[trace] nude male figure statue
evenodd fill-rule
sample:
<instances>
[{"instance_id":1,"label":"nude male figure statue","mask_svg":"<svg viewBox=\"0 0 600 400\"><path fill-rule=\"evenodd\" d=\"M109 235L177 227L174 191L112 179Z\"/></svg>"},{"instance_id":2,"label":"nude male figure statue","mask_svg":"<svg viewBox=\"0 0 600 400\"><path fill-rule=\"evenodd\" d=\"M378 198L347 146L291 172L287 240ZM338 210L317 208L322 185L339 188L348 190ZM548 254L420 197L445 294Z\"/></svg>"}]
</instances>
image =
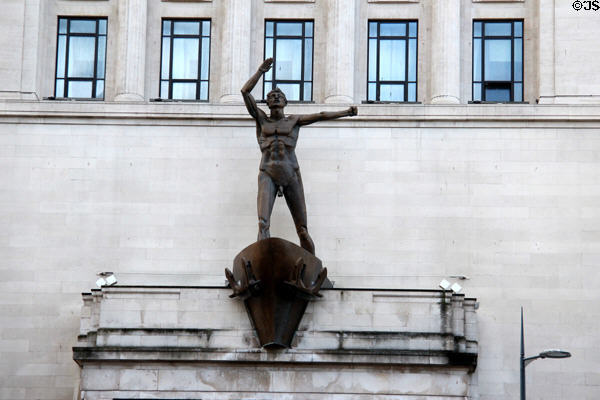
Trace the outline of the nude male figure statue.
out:
<instances>
[{"instance_id":1,"label":"nude male figure statue","mask_svg":"<svg viewBox=\"0 0 600 400\"><path fill-rule=\"evenodd\" d=\"M250 93L262 75L270 69L274 60L270 58L263 62L256 72L246 83L241 90L248 112L256 121L256 136L262 155L259 169L257 205L259 224L258 240L270 238L270 219L275 199L278 192L284 196L291 213L302 247L314 255L315 251L314 244L308 232L307 225L307 216L302 181L298 163L295 152L300 127L319 121L357 115L357 107L353 106L344 111L336 112L322 112L314 114L296 115L285 115L283 109L287 104L287 100L283 92L276 88L267 94L267 105L270 110L270 116L258 108L254 98Z\"/></svg>"}]
</instances>

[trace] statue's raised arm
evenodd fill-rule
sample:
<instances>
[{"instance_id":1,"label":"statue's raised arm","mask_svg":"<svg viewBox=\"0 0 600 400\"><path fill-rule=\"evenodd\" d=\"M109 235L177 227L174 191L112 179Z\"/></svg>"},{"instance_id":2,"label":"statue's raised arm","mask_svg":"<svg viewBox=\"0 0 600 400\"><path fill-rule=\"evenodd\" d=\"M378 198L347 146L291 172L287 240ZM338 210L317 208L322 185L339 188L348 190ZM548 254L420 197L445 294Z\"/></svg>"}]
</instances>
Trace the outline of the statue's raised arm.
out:
<instances>
[{"instance_id":1,"label":"statue's raised arm","mask_svg":"<svg viewBox=\"0 0 600 400\"><path fill-rule=\"evenodd\" d=\"M241 91L245 104L251 116L256 119L265 118L266 114L261 110L257 107L256 102L251 93L261 76L271 68L273 62L273 58L268 58L263 62L255 73L245 84L242 88Z\"/></svg>"}]
</instances>

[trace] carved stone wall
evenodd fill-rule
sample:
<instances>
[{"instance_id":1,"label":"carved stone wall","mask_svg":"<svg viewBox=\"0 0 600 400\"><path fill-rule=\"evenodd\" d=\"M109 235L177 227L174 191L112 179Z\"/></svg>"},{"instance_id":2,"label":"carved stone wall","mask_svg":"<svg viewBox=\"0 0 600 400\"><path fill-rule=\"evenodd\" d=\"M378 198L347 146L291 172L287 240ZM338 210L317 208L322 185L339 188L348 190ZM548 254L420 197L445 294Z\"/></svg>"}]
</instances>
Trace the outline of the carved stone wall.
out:
<instances>
[{"instance_id":1,"label":"carved stone wall","mask_svg":"<svg viewBox=\"0 0 600 400\"><path fill-rule=\"evenodd\" d=\"M261 349L241 302L229 299L229 290L223 288L149 287L110 287L84 294L79 341L74 350L74 358L81 367L80 395L87 400L150 397L154 398L251 399L306 399L309 392L311 399L350 399L360 395L362 399L453 399L467 396L478 353L475 300L439 291L344 289L323 290L323 299L310 303L294 340L292 350L268 351Z\"/></svg>"}]
</instances>

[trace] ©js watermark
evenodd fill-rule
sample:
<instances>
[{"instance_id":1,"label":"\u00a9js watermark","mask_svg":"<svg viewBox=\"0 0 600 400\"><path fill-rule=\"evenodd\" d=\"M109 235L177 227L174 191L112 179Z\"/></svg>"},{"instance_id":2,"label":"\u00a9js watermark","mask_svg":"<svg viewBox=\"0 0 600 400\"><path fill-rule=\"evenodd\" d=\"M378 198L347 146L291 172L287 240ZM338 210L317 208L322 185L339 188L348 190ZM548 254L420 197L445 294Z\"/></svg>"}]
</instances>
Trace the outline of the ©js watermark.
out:
<instances>
[{"instance_id":1,"label":"\u00a9js watermark","mask_svg":"<svg viewBox=\"0 0 600 400\"><path fill-rule=\"evenodd\" d=\"M587 0L581 1L577 0L572 3L572 5L573 9L577 11L583 10L588 11L596 11L600 10L600 0Z\"/></svg>"}]
</instances>

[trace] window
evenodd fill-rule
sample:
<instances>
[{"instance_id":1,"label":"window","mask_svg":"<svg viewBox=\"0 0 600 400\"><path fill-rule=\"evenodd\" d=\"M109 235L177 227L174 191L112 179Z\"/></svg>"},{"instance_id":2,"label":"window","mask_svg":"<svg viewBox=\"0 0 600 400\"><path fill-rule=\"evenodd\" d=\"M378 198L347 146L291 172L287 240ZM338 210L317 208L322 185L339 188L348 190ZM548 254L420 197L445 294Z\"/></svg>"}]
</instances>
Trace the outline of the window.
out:
<instances>
[{"instance_id":1,"label":"window","mask_svg":"<svg viewBox=\"0 0 600 400\"><path fill-rule=\"evenodd\" d=\"M208 101L209 85L210 43L210 34L211 24L210 20L187 20L166 19L162 20L162 41L160 87L160 98L164 99L185 100L195 100Z\"/></svg>"},{"instance_id":2,"label":"window","mask_svg":"<svg viewBox=\"0 0 600 400\"><path fill-rule=\"evenodd\" d=\"M418 27L416 21L369 21L367 101L396 102L416 102L417 82L417 31Z\"/></svg>"},{"instance_id":3,"label":"window","mask_svg":"<svg viewBox=\"0 0 600 400\"><path fill-rule=\"evenodd\" d=\"M91 98L104 99L104 86L107 22L107 18L76 18L58 17L58 28L55 89L55 98Z\"/></svg>"},{"instance_id":4,"label":"window","mask_svg":"<svg viewBox=\"0 0 600 400\"><path fill-rule=\"evenodd\" d=\"M273 68L266 73L264 77L263 95L265 99L268 92L273 88L277 87L283 91L289 101L312 101L313 36L313 21L283 20L265 21L265 58L274 57Z\"/></svg>"},{"instance_id":5,"label":"window","mask_svg":"<svg viewBox=\"0 0 600 400\"><path fill-rule=\"evenodd\" d=\"M523 21L519 20L511 21L490 20L480 21L475 20L473 26L473 101L512 102L523 102Z\"/></svg>"}]
</instances>

